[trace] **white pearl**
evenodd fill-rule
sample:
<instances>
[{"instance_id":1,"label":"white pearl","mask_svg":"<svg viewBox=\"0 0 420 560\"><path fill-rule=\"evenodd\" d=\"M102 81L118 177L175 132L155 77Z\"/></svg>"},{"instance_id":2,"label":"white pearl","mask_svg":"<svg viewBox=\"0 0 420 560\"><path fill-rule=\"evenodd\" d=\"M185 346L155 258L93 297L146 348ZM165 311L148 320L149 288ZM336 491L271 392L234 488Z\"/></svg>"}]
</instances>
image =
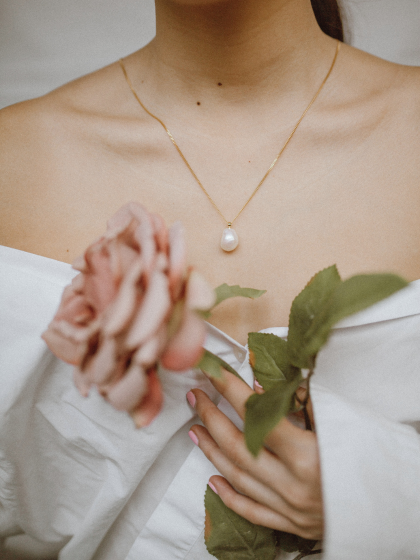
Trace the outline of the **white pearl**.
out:
<instances>
[{"instance_id":1,"label":"white pearl","mask_svg":"<svg viewBox=\"0 0 420 560\"><path fill-rule=\"evenodd\" d=\"M225 251L229 252L234 250L238 245L239 241L238 236L236 232L233 228L225 228L222 235L221 242L221 248Z\"/></svg>"}]
</instances>

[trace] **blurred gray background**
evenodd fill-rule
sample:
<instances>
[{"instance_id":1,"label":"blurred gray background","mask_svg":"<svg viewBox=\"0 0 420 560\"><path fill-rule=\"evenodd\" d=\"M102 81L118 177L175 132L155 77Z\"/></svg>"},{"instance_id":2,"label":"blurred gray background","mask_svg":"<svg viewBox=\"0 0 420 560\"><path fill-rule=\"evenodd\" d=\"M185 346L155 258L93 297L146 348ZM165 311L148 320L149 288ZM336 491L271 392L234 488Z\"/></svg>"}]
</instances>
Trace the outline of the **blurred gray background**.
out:
<instances>
[{"instance_id":1,"label":"blurred gray background","mask_svg":"<svg viewBox=\"0 0 420 560\"><path fill-rule=\"evenodd\" d=\"M0 0L0 107L41 95L75 78L99 68L138 49L152 39L155 33L154 1L148 0Z\"/></svg>"},{"instance_id":2,"label":"blurred gray background","mask_svg":"<svg viewBox=\"0 0 420 560\"><path fill-rule=\"evenodd\" d=\"M0 0L0 107L43 94L72 79L92 71L136 50L151 40L155 30L153 0ZM341 0L346 28L346 41L357 47L393 61L409 64L420 65L420 0Z\"/></svg>"}]
</instances>

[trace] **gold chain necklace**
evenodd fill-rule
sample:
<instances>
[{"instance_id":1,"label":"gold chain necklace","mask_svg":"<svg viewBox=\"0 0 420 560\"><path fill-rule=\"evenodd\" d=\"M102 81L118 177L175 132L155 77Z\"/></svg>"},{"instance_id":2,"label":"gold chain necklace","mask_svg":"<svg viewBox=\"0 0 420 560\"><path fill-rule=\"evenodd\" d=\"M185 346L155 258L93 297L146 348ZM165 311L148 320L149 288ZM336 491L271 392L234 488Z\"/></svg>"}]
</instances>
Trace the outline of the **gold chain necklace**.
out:
<instances>
[{"instance_id":1,"label":"gold chain necklace","mask_svg":"<svg viewBox=\"0 0 420 560\"><path fill-rule=\"evenodd\" d=\"M232 228L232 224L244 210L263 184L288 145L302 121L318 97L332 72L339 52L341 43L338 40L334 58L330 68L321 85L298 121L286 141L282 148L257 186L235 217L230 221L226 219L191 167L175 140L172 134L160 118L149 111L143 104L133 86L129 77L122 59L119 62L128 85L137 101L146 113L158 122L163 127L177 151L192 175L217 212L227 224L227 228L224 229L221 241L221 248L225 251L232 251L237 247L239 240L236 231Z\"/></svg>"}]
</instances>

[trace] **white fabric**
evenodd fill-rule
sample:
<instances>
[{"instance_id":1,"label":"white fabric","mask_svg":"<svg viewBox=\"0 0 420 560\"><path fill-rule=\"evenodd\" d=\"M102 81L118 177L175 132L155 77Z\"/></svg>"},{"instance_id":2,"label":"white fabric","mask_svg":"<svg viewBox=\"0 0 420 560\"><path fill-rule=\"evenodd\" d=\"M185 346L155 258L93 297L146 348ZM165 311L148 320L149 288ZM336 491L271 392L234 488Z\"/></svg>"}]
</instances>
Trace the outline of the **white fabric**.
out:
<instances>
[{"instance_id":1,"label":"white fabric","mask_svg":"<svg viewBox=\"0 0 420 560\"><path fill-rule=\"evenodd\" d=\"M202 541L204 509L203 496L207 480L216 470L187 437L188 427L196 421L184 395L193 386L202 386L214 399L218 399L207 379L192 370L181 375L161 371L166 403L160 416L147 429L135 430L129 417L112 409L96 393L84 400L73 387L70 367L53 357L39 337L56 309L62 289L75 274L69 265L12 249L0 247L0 378L0 538L22 531L60 551L61 560L210 560ZM321 457L326 519L325 560L406 560L420 558L420 374L420 281L415 281L402 292L377 305L342 322L320 354L312 390ZM206 346L236 368L249 383L252 379L245 348L210 325ZM265 330L286 337L287 328L275 328ZM218 405L228 412L226 400Z\"/></svg>"},{"instance_id":2,"label":"white fabric","mask_svg":"<svg viewBox=\"0 0 420 560\"><path fill-rule=\"evenodd\" d=\"M62 84L114 61L140 48L152 39L155 31L154 0L71 0L0 0L0 108L23 100L41 95ZM342 8L346 31L346 42L381 57L404 64L420 65L420 0L339 0Z\"/></svg>"}]
</instances>

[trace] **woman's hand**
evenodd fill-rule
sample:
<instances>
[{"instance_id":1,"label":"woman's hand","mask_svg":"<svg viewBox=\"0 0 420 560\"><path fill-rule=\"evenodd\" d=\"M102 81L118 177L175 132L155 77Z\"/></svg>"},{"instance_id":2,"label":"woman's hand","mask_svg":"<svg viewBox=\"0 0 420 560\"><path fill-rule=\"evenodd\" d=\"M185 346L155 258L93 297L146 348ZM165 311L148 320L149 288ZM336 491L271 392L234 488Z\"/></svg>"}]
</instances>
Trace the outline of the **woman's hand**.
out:
<instances>
[{"instance_id":1,"label":"woman's hand","mask_svg":"<svg viewBox=\"0 0 420 560\"><path fill-rule=\"evenodd\" d=\"M228 507L252 523L295 534L308 539L321 540L323 533L323 511L319 457L316 435L312 432L301 430L285 418L277 425L266 440L268 448L263 448L256 458L247 449L243 434L212 402L203 391L194 388L187 396L189 402L196 410L205 427L194 424L189 435L223 476L211 476L210 481L211 485ZM229 372L224 371L223 379L210 379L215 387L228 401L243 420L245 413L245 402L253 392L246 384Z\"/></svg>"}]
</instances>

